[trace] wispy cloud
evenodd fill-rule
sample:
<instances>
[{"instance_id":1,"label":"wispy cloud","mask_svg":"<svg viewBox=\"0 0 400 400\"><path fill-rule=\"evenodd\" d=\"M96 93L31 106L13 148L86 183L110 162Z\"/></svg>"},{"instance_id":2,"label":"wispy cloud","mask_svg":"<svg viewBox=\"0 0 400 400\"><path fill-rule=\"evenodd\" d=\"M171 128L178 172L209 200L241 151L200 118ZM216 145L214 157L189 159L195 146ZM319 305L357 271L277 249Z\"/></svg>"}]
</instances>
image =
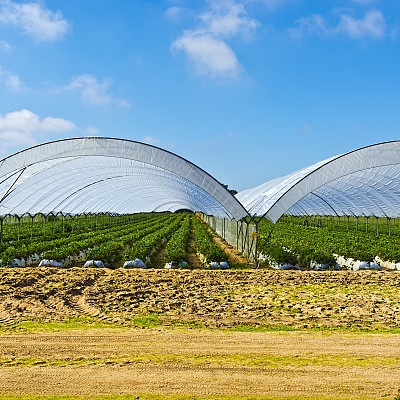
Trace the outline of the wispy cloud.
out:
<instances>
[{"instance_id":1,"label":"wispy cloud","mask_svg":"<svg viewBox=\"0 0 400 400\"><path fill-rule=\"evenodd\" d=\"M348 14L344 14L340 16L340 21L336 28L337 33L343 33L348 34L351 38L356 39L360 39L366 37L371 37L377 39L382 38L386 33L386 22L384 17L380 10L373 10L366 13L363 18L357 19Z\"/></svg>"},{"instance_id":2,"label":"wispy cloud","mask_svg":"<svg viewBox=\"0 0 400 400\"><path fill-rule=\"evenodd\" d=\"M349 36L352 39L366 39L364 38L380 39L387 35L388 29L386 21L381 11L379 10L369 10L362 18L356 18L348 12L343 12L338 15L338 21L334 24L330 23L327 18L319 14L314 14L309 17L299 19L296 22L297 27L290 30L290 33L294 36L312 35L312 34L324 36L343 35Z\"/></svg>"},{"instance_id":3,"label":"wispy cloud","mask_svg":"<svg viewBox=\"0 0 400 400\"><path fill-rule=\"evenodd\" d=\"M10 51L12 47L9 43L3 40L0 40L0 50L6 52Z\"/></svg>"},{"instance_id":4,"label":"wispy cloud","mask_svg":"<svg viewBox=\"0 0 400 400\"><path fill-rule=\"evenodd\" d=\"M172 20L177 20L181 16L184 11L185 10L181 7L174 6L170 7L165 11L165 15L168 16L166 17Z\"/></svg>"},{"instance_id":5,"label":"wispy cloud","mask_svg":"<svg viewBox=\"0 0 400 400\"><path fill-rule=\"evenodd\" d=\"M0 66L0 82L4 85L10 90L17 93L25 90L25 88L18 75L9 71L5 70Z\"/></svg>"},{"instance_id":6,"label":"wispy cloud","mask_svg":"<svg viewBox=\"0 0 400 400\"><path fill-rule=\"evenodd\" d=\"M146 136L141 139L141 140L144 144L145 143L152 145L156 145L160 144L160 139L156 136Z\"/></svg>"},{"instance_id":7,"label":"wispy cloud","mask_svg":"<svg viewBox=\"0 0 400 400\"><path fill-rule=\"evenodd\" d=\"M37 41L44 41L52 42L63 38L70 29L70 24L63 17L60 11L53 12L44 6L42 2L33 2L25 3L15 2L11 0L0 0L0 23L7 25L11 25L22 30L26 35L33 37Z\"/></svg>"},{"instance_id":8,"label":"wispy cloud","mask_svg":"<svg viewBox=\"0 0 400 400\"><path fill-rule=\"evenodd\" d=\"M237 36L250 37L258 25L258 22L249 17L243 5L233 1L216 1L214 0L209 3L209 8L204 12L198 16L198 26L194 29L190 30L186 30L171 44L171 50L184 53L195 70L196 73L202 75L210 75L216 77L233 77L237 76L240 70L240 64L233 49L228 45L227 40Z\"/></svg>"},{"instance_id":9,"label":"wispy cloud","mask_svg":"<svg viewBox=\"0 0 400 400\"><path fill-rule=\"evenodd\" d=\"M11 112L4 115L4 116L0 114L0 141L2 149L18 146L30 146L36 144L41 135L55 134L73 131L77 128L73 122L60 118L48 117L41 119L39 116L28 110L24 109L23 110Z\"/></svg>"},{"instance_id":10,"label":"wispy cloud","mask_svg":"<svg viewBox=\"0 0 400 400\"><path fill-rule=\"evenodd\" d=\"M93 136L98 135L100 132L100 130L93 126L88 126L85 130L86 133Z\"/></svg>"},{"instance_id":11,"label":"wispy cloud","mask_svg":"<svg viewBox=\"0 0 400 400\"><path fill-rule=\"evenodd\" d=\"M126 100L118 98L109 92L109 88L112 83L112 79L108 78L102 81L98 81L95 77L89 74L84 74L73 77L69 85L65 87L65 90L73 91L76 90L80 91L81 100L86 104L103 106L112 105L116 105L120 107L130 107L130 104Z\"/></svg>"}]
</instances>

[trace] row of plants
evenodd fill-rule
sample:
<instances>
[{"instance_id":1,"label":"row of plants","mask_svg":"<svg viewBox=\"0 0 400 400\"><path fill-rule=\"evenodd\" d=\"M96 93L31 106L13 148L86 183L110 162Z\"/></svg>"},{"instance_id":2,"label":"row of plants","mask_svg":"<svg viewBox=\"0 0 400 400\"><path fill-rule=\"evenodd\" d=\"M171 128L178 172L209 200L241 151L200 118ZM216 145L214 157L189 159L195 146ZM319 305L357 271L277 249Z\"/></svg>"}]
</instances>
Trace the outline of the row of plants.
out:
<instances>
[{"instance_id":1,"label":"row of plants","mask_svg":"<svg viewBox=\"0 0 400 400\"><path fill-rule=\"evenodd\" d=\"M110 216L107 214L67 216L55 216L50 215L44 216L37 216L33 219L29 216L21 217L18 224L18 218L11 216L3 218L2 238L3 242L8 242L13 241L26 239L30 240L34 238L49 238L61 235L69 235L72 231L77 232L106 228L116 224L120 225L133 220L149 217L147 213L139 213L126 216Z\"/></svg>"},{"instance_id":2,"label":"row of plants","mask_svg":"<svg viewBox=\"0 0 400 400\"><path fill-rule=\"evenodd\" d=\"M299 264L307 264L309 259L315 262L333 264L332 254L337 254L347 258L351 258L369 262L373 261L376 255L384 260L400 262L400 238L393 236L384 235L378 236L367 232L333 231L326 228L312 228L305 226L294 225L278 222L274 228L270 222L264 220L259 223L259 236L258 247L262 252L263 246L267 246L268 242L278 246L290 249L294 252L299 255ZM268 234L272 231L272 235Z\"/></svg>"},{"instance_id":3,"label":"row of plants","mask_svg":"<svg viewBox=\"0 0 400 400\"><path fill-rule=\"evenodd\" d=\"M184 215L177 215L175 218L153 233L148 235L144 237L138 241L130 248L123 255L123 259L127 261L131 260L140 259L146 262L146 264L150 264L154 262L155 257L163 247L168 240L174 232L178 229L182 222Z\"/></svg>"},{"instance_id":4,"label":"row of plants","mask_svg":"<svg viewBox=\"0 0 400 400\"><path fill-rule=\"evenodd\" d=\"M385 235L389 234L389 226L390 228L390 235L400 236L400 218L391 218L381 217L377 218L373 216L339 216L326 215L322 216L295 216L285 215L281 218L280 223L286 223L292 225L296 225L312 227L320 227L341 232L347 231L356 232L365 232L373 234Z\"/></svg>"},{"instance_id":5,"label":"row of plants","mask_svg":"<svg viewBox=\"0 0 400 400\"><path fill-rule=\"evenodd\" d=\"M122 227L118 226L110 227L101 231L93 231L72 235L58 239L42 241L40 239L32 241L26 245L16 241L16 245L9 245L0 255L0 259L2 259L2 265L9 264L12 259L27 259L36 255L48 259L61 260L71 256L78 256L80 252L95 248L106 243L110 243L119 238L128 236L140 232L145 228L150 226L155 230L167 220L173 217L169 215L156 216L149 219L143 220L138 220Z\"/></svg>"},{"instance_id":6,"label":"row of plants","mask_svg":"<svg viewBox=\"0 0 400 400\"><path fill-rule=\"evenodd\" d=\"M194 236L194 243L196 254L197 252L204 263L214 262L218 262L227 261L228 258L226 254L217 244L213 243L213 237L204 223L200 222L199 217L194 217L192 221L193 221Z\"/></svg>"},{"instance_id":7,"label":"row of plants","mask_svg":"<svg viewBox=\"0 0 400 400\"><path fill-rule=\"evenodd\" d=\"M120 225L102 226L95 229L85 229L84 231L66 232L60 232L53 235L46 235L21 238L20 240L8 241L4 240L0 245L0 254L10 247L19 248L31 245L39 246L39 242L46 248L45 242L54 242L53 244L57 246L64 243L68 243L71 239L78 240L91 235L96 235L99 233L117 231L124 228L124 226L128 226L145 221L149 218L155 218L156 216L147 214L146 216L142 215L136 216L133 220L126 224ZM59 242L55 242L56 240L60 240Z\"/></svg>"},{"instance_id":8,"label":"row of plants","mask_svg":"<svg viewBox=\"0 0 400 400\"><path fill-rule=\"evenodd\" d=\"M168 263L171 262L176 263L187 262L187 251L188 243L190 238L191 226L191 218L187 215L179 229L175 231L171 238L168 242L163 256L164 262Z\"/></svg>"}]
</instances>

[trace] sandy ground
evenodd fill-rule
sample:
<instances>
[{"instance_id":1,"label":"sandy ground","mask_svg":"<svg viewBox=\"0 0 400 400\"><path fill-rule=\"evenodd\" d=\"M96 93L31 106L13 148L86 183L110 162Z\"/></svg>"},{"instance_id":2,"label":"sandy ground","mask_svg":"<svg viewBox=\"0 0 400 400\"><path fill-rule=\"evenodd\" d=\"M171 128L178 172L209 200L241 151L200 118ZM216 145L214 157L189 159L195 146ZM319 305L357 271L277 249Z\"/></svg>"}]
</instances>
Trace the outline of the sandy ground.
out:
<instances>
[{"instance_id":1,"label":"sandy ground","mask_svg":"<svg viewBox=\"0 0 400 400\"><path fill-rule=\"evenodd\" d=\"M81 395L133 394L140 393L209 395L286 396L300 395L305 398L323 396L354 399L365 398L377 399L385 395L394 395L400 386L400 334L364 334L301 332L225 332L220 330L152 329L143 330L130 328L122 331L109 330L44 334L4 335L0 337L0 394L38 395Z\"/></svg>"},{"instance_id":2,"label":"sandy ground","mask_svg":"<svg viewBox=\"0 0 400 400\"><path fill-rule=\"evenodd\" d=\"M400 335L392 331L400 327L400 273L367 271L353 272L320 272L245 270L231 271L133 270L28 268L24 269L0 269L0 394L29 395L90 395L153 393L157 394L277 396L283 398L297 395L303 398L376 399L385 396L394 397L400 387ZM23 333L24 320L43 324L77 318L105 324L106 328L45 333ZM302 330L289 332L243 332L227 330L239 326L290 327ZM136 319L155 314L158 327L138 329ZM353 329L378 329L381 333L349 332ZM340 328L337 332L325 329ZM393 333L382 333L386 328ZM313 332L309 328L322 329Z\"/></svg>"},{"instance_id":3,"label":"sandy ground","mask_svg":"<svg viewBox=\"0 0 400 400\"><path fill-rule=\"evenodd\" d=\"M25 320L54 321L85 315L130 326L133 318L142 315L157 314L164 323L177 321L194 322L202 326L217 327L233 327L239 325L282 325L300 328L321 327L368 328L400 328L400 272L352 271L326 272L248 270L215 271L195 270L134 270L82 269L29 268L25 269L0 269L0 325L17 323Z\"/></svg>"}]
</instances>

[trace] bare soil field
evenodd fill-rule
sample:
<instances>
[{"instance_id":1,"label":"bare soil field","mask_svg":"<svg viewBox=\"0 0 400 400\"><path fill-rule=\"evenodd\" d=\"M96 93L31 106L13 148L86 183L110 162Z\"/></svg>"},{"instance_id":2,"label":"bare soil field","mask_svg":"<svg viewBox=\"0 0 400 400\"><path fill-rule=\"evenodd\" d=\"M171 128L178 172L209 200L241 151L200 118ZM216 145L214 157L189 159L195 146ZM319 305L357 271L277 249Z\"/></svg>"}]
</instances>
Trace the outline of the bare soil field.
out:
<instances>
[{"instance_id":1,"label":"bare soil field","mask_svg":"<svg viewBox=\"0 0 400 400\"><path fill-rule=\"evenodd\" d=\"M28 268L24 269L0 269L0 324L10 324L30 320L53 322L84 315L129 326L136 317L155 313L164 325L180 323L193 323L198 326L230 328L240 325L255 326L282 326L296 328L311 328L315 327L336 328L400 329L400 273L394 272L360 271L320 272L252 270L209 271L203 270L133 270L85 269Z\"/></svg>"},{"instance_id":2,"label":"bare soil field","mask_svg":"<svg viewBox=\"0 0 400 400\"><path fill-rule=\"evenodd\" d=\"M300 332L231 332L201 329L185 330L161 328L141 329L128 328L124 330L79 331L18 335L1 335L0 340L0 393L22 395L73 395L80 396L117 394L121 395L146 393L163 395L180 394L203 396L217 395L259 397L283 398L293 396L304 398L359 399L375 399L396 393L400 382L400 335L360 335L340 333Z\"/></svg>"},{"instance_id":3,"label":"bare soil field","mask_svg":"<svg viewBox=\"0 0 400 400\"><path fill-rule=\"evenodd\" d=\"M400 273L371 271L325 272L251 270L214 271L196 270L133 270L32 268L28 269L0 269L0 394L5 398L12 395L97 396L137 395L141 398L168 398L173 395L181 395L180 399L210 398L295 399L363 399L394 398L400 385Z\"/></svg>"}]
</instances>

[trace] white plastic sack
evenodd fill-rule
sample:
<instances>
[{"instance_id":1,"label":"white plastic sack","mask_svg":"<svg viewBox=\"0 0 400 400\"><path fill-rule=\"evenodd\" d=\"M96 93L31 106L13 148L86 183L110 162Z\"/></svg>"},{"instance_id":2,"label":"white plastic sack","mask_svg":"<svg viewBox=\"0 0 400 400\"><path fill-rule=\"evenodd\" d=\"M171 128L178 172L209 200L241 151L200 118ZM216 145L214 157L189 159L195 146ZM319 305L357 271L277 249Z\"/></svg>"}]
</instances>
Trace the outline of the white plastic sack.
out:
<instances>
[{"instance_id":1,"label":"white plastic sack","mask_svg":"<svg viewBox=\"0 0 400 400\"><path fill-rule=\"evenodd\" d=\"M374 262L371 262L369 265L370 269L380 271L381 269L381 267L379 266L380 265Z\"/></svg>"},{"instance_id":2,"label":"white plastic sack","mask_svg":"<svg viewBox=\"0 0 400 400\"><path fill-rule=\"evenodd\" d=\"M354 271L363 270L368 270L369 268L369 263L364 261L360 261L358 260L354 263L353 268Z\"/></svg>"},{"instance_id":3,"label":"white plastic sack","mask_svg":"<svg viewBox=\"0 0 400 400\"><path fill-rule=\"evenodd\" d=\"M147 267L145 263L140 259L136 259L131 261L126 261L123 266L125 268L136 268L147 269Z\"/></svg>"},{"instance_id":4,"label":"white plastic sack","mask_svg":"<svg viewBox=\"0 0 400 400\"><path fill-rule=\"evenodd\" d=\"M179 263L178 267L181 268L188 268L188 263L184 261L183 261Z\"/></svg>"},{"instance_id":5,"label":"white plastic sack","mask_svg":"<svg viewBox=\"0 0 400 400\"><path fill-rule=\"evenodd\" d=\"M26 263L25 265L25 261L22 257L22 259L14 259L11 264L12 267L25 267Z\"/></svg>"},{"instance_id":6,"label":"white plastic sack","mask_svg":"<svg viewBox=\"0 0 400 400\"><path fill-rule=\"evenodd\" d=\"M52 260L44 259L40 261L39 266L40 267L44 266L49 267L49 266L56 267L63 267L63 264L55 260Z\"/></svg>"},{"instance_id":7,"label":"white plastic sack","mask_svg":"<svg viewBox=\"0 0 400 400\"><path fill-rule=\"evenodd\" d=\"M228 262L224 261L222 262L219 263L219 264L221 268L221 269L226 270L224 269L229 269L229 265Z\"/></svg>"},{"instance_id":8,"label":"white plastic sack","mask_svg":"<svg viewBox=\"0 0 400 400\"><path fill-rule=\"evenodd\" d=\"M210 268L213 269L218 269L219 267L219 263L217 262L211 262L210 264Z\"/></svg>"},{"instance_id":9,"label":"white plastic sack","mask_svg":"<svg viewBox=\"0 0 400 400\"><path fill-rule=\"evenodd\" d=\"M166 269L173 269L177 268L177 265L173 262L169 262L171 263L166 263L164 267Z\"/></svg>"},{"instance_id":10,"label":"white plastic sack","mask_svg":"<svg viewBox=\"0 0 400 400\"><path fill-rule=\"evenodd\" d=\"M103 262L99 260L88 260L90 261L86 261L85 265L84 263L84 268L90 267L92 266L101 268L105 268L105 266Z\"/></svg>"}]
</instances>

